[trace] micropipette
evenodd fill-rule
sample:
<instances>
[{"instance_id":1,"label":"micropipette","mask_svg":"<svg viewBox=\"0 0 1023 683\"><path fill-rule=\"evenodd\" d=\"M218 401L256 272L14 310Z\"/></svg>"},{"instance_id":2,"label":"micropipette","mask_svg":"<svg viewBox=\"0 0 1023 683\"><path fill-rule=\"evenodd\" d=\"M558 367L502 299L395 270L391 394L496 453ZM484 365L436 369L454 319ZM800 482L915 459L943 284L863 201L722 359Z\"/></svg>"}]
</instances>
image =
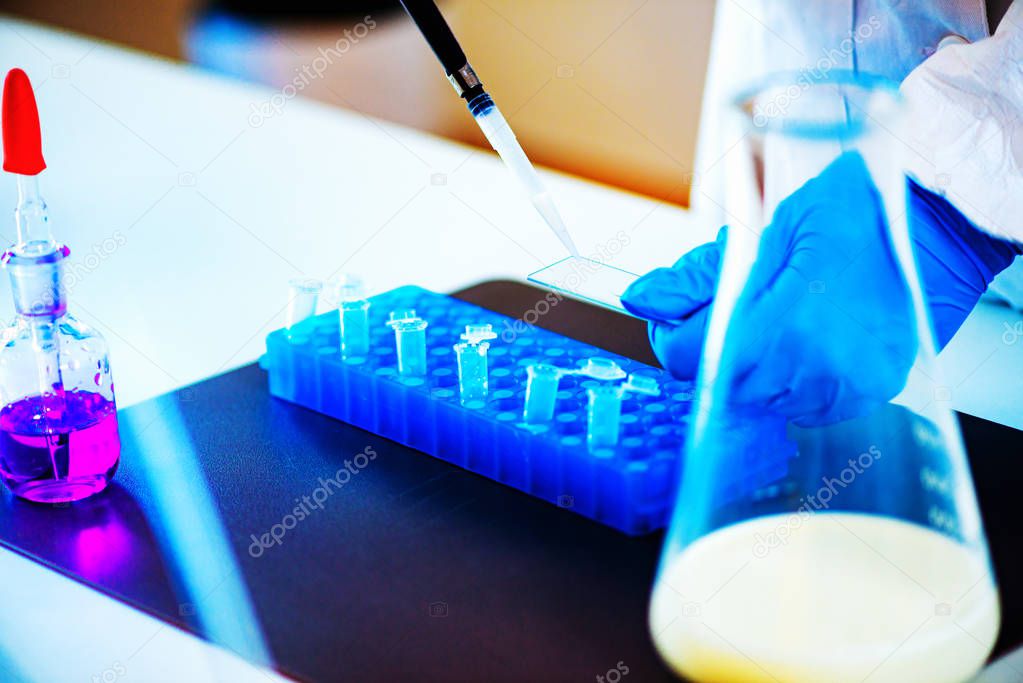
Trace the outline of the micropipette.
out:
<instances>
[{"instance_id":1,"label":"micropipette","mask_svg":"<svg viewBox=\"0 0 1023 683\"><path fill-rule=\"evenodd\" d=\"M406 11L420 30L438 58L457 94L466 101L468 108L491 145L514 176L519 180L537 211L572 256L580 255L549 192L521 147L509 125L490 96L485 90L463 51L433 0L400 0Z\"/></svg>"}]
</instances>

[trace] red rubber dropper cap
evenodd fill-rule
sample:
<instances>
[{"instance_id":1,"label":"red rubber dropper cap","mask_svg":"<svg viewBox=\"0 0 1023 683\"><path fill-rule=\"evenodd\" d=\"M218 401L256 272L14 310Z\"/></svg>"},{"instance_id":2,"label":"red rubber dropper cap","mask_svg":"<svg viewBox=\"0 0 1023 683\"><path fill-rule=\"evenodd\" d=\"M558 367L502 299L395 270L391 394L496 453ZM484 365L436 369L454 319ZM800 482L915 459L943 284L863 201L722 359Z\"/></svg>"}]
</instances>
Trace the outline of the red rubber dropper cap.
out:
<instances>
[{"instance_id":1,"label":"red rubber dropper cap","mask_svg":"<svg viewBox=\"0 0 1023 683\"><path fill-rule=\"evenodd\" d=\"M35 98L27 73L16 67L8 73L4 83L2 107L2 132L4 156L3 171L25 175L36 175L47 167L42 155L40 125Z\"/></svg>"}]
</instances>

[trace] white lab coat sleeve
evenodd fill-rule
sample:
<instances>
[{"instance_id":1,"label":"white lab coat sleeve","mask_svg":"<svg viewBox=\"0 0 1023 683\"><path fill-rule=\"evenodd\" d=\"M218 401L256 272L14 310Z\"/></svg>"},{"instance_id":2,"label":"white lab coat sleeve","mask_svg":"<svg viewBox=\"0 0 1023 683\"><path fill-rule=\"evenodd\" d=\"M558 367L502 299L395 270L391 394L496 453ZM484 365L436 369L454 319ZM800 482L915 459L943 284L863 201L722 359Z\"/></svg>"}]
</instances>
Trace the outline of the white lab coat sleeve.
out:
<instances>
[{"instance_id":1,"label":"white lab coat sleeve","mask_svg":"<svg viewBox=\"0 0 1023 683\"><path fill-rule=\"evenodd\" d=\"M903 82L901 89L908 105L909 118L902 135L910 148L907 156L907 172L920 184L945 197L978 227L994 235L1023 243L1023 2L1014 2L994 35L971 44L961 43L941 48L912 71Z\"/></svg>"}]
</instances>

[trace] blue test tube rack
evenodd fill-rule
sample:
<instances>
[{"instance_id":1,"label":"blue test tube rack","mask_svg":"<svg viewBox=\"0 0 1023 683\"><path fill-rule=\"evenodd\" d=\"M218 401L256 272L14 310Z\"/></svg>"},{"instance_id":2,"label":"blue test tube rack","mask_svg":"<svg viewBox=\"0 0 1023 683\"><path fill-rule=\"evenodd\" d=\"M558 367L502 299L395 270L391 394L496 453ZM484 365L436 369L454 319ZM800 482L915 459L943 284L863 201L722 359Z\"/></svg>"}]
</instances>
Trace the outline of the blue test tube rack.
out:
<instances>
[{"instance_id":1,"label":"blue test tube rack","mask_svg":"<svg viewBox=\"0 0 1023 683\"><path fill-rule=\"evenodd\" d=\"M270 394L381 435L634 536L665 527L678 481L682 448L693 400L693 383L674 380L664 371L536 327L524 326L512 319L465 302L408 285L369 299L370 351L365 357L342 357L337 311L319 315L269 334L262 365L268 372ZM553 417L524 416L527 369L540 363L565 368L584 367L594 358L615 362L625 373L658 382L659 396L631 395L623 402L617 444L606 449L587 444L588 391L602 385L602 381L585 375L560 376L553 399ZM463 402L459 389L458 364L453 344L468 325L491 324L498 337L489 342L489 388L486 400ZM751 454L747 471L738 474L729 488L735 496L768 485L784 476L795 450L780 430L759 454ZM426 321L426 366L421 374L399 373L394 332L388 325L390 312L415 310L417 318Z\"/></svg>"}]
</instances>

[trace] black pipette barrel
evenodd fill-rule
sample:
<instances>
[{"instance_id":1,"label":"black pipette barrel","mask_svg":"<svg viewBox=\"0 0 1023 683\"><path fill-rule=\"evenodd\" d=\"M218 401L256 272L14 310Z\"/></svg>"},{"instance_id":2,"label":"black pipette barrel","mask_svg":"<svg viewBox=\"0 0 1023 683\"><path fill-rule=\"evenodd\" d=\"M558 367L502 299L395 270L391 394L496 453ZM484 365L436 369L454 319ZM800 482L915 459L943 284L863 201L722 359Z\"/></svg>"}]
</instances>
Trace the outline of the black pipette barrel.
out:
<instances>
[{"instance_id":1,"label":"black pipette barrel","mask_svg":"<svg viewBox=\"0 0 1023 683\"><path fill-rule=\"evenodd\" d=\"M479 79L469 64L465 54L437 6L433 0L400 0L404 8L421 32L436 55L457 93L467 101L484 92Z\"/></svg>"},{"instance_id":2,"label":"black pipette barrel","mask_svg":"<svg viewBox=\"0 0 1023 683\"><path fill-rule=\"evenodd\" d=\"M486 92L438 8L433 0L400 0L406 11L420 30L440 61L457 94L465 100L470 111L492 146L524 188L543 219L572 255L578 256L579 252L572 240L546 189L499 110Z\"/></svg>"}]
</instances>

